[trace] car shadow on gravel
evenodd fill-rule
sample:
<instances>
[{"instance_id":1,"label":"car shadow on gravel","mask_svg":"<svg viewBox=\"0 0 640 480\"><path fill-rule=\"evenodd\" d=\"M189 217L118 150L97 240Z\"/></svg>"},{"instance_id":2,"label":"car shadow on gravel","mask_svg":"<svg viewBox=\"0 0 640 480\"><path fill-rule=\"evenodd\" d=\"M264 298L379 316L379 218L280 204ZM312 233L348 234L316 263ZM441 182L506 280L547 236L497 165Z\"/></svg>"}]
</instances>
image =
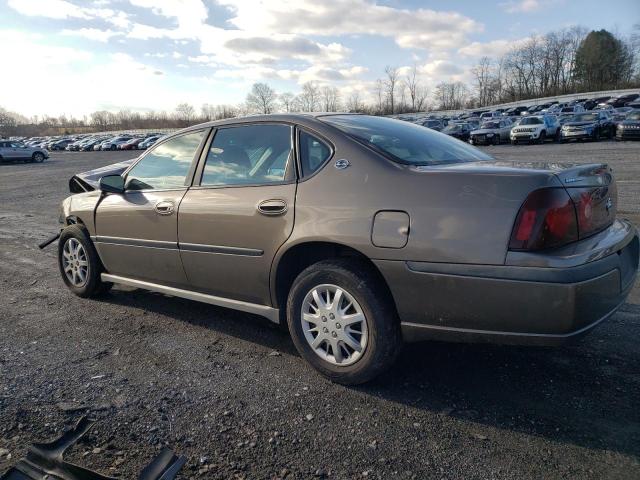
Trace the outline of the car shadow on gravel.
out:
<instances>
[{"instance_id":1,"label":"car shadow on gravel","mask_svg":"<svg viewBox=\"0 0 640 480\"><path fill-rule=\"evenodd\" d=\"M173 318L179 321L184 322L213 330L220 334L227 335L262 346L267 349L277 350L290 355L298 355L285 327L279 326L259 316L224 308L140 289L131 289L118 287L99 300L108 303L137 308Z\"/></svg>"},{"instance_id":2,"label":"car shadow on gravel","mask_svg":"<svg viewBox=\"0 0 640 480\"><path fill-rule=\"evenodd\" d=\"M470 422L542 437L555 442L571 444L593 449L614 451L640 458L640 413L636 407L640 402L640 364L637 346L628 351L628 336L637 337L637 324L632 332L624 332L625 323L617 322L602 327L573 344L555 348L452 344L433 342L408 345L392 371L371 383L357 388L364 393L416 409L429 411ZM632 308L632 314L637 320L640 309Z\"/></svg>"},{"instance_id":3,"label":"car shadow on gravel","mask_svg":"<svg viewBox=\"0 0 640 480\"><path fill-rule=\"evenodd\" d=\"M638 352L623 344L631 334L621 331L626 323L619 321L602 326L593 334L573 344L558 348L520 347L429 342L407 345L392 370L369 384L350 388L356 392L438 415L444 415L467 422L543 437L556 442L572 444L596 450L612 450L640 458L640 413L636 407L640 402ZM290 355L298 355L285 329L257 316L142 290L118 290L103 298L105 302L149 311ZM630 306L632 312L616 314L640 316L640 308Z\"/></svg>"}]
</instances>

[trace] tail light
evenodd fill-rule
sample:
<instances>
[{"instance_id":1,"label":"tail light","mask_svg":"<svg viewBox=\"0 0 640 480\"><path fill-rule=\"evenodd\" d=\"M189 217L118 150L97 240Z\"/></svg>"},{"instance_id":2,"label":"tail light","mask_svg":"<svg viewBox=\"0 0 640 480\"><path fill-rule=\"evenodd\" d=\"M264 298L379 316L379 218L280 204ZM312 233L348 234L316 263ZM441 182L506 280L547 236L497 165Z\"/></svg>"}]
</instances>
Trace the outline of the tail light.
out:
<instances>
[{"instance_id":1,"label":"tail light","mask_svg":"<svg viewBox=\"0 0 640 480\"><path fill-rule=\"evenodd\" d=\"M510 250L538 250L558 246L578 240L578 224L575 207L571 198L564 188L547 188L534 191L527 198L521 208L516 219L509 246Z\"/></svg>"},{"instance_id":2,"label":"tail light","mask_svg":"<svg viewBox=\"0 0 640 480\"><path fill-rule=\"evenodd\" d=\"M534 191L527 197L516 218L509 245L509 250L518 250L533 251L562 246L597 233L610 225L615 217L615 206L617 202L615 187L602 187L590 188L545 188Z\"/></svg>"}]
</instances>

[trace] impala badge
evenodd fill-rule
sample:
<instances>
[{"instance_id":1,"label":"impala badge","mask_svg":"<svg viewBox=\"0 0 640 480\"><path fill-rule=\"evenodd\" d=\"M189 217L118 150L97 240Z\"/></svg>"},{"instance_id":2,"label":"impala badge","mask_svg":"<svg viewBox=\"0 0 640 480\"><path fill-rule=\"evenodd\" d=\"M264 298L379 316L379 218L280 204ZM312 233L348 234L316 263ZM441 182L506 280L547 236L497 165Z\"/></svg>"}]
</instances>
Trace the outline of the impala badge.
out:
<instances>
[{"instance_id":1,"label":"impala badge","mask_svg":"<svg viewBox=\"0 0 640 480\"><path fill-rule=\"evenodd\" d=\"M348 160L344 159L338 159L334 164L335 168L340 169L340 170L345 169L350 166L350 162Z\"/></svg>"}]
</instances>

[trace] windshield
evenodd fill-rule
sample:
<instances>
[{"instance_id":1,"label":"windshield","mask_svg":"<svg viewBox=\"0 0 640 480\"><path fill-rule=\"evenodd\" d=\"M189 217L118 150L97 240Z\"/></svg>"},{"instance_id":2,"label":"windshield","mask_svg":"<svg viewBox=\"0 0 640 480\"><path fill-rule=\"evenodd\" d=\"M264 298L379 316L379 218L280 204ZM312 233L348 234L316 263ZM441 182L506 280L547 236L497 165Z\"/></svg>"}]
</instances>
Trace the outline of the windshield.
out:
<instances>
[{"instance_id":1,"label":"windshield","mask_svg":"<svg viewBox=\"0 0 640 480\"><path fill-rule=\"evenodd\" d=\"M584 113L586 114L580 114L574 115L571 119L572 122L592 122L597 121L598 117L596 114L588 113Z\"/></svg>"},{"instance_id":2,"label":"windshield","mask_svg":"<svg viewBox=\"0 0 640 480\"><path fill-rule=\"evenodd\" d=\"M627 120L640 120L640 111L636 112L633 112L628 114L626 117Z\"/></svg>"},{"instance_id":3,"label":"windshield","mask_svg":"<svg viewBox=\"0 0 640 480\"><path fill-rule=\"evenodd\" d=\"M427 124L428 127L435 127L440 126L440 122L438 121L428 121Z\"/></svg>"},{"instance_id":4,"label":"windshield","mask_svg":"<svg viewBox=\"0 0 640 480\"><path fill-rule=\"evenodd\" d=\"M520 121L520 125L535 125L542 124L543 122L540 118L536 117L527 117L525 118L524 118Z\"/></svg>"},{"instance_id":5,"label":"windshield","mask_svg":"<svg viewBox=\"0 0 640 480\"><path fill-rule=\"evenodd\" d=\"M486 129L495 129L499 128L499 123L497 122L484 122L481 127L481 128Z\"/></svg>"},{"instance_id":6,"label":"windshield","mask_svg":"<svg viewBox=\"0 0 640 480\"><path fill-rule=\"evenodd\" d=\"M447 136L420 126L387 118L355 115L333 115L321 117L322 121L332 125L395 161L412 165L430 165L485 160L493 159L476 148Z\"/></svg>"}]
</instances>

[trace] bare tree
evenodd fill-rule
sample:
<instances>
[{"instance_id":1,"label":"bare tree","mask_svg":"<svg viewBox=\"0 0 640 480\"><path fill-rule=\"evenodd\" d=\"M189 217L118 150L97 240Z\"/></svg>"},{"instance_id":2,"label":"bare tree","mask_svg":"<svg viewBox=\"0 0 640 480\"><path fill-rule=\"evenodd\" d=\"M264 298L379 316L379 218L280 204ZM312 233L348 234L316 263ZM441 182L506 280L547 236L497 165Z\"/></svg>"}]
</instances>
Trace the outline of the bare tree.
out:
<instances>
[{"instance_id":1,"label":"bare tree","mask_svg":"<svg viewBox=\"0 0 640 480\"><path fill-rule=\"evenodd\" d=\"M294 106L295 95L293 93L289 92L285 92L279 95L279 100L285 112L291 112Z\"/></svg>"},{"instance_id":2,"label":"bare tree","mask_svg":"<svg viewBox=\"0 0 640 480\"><path fill-rule=\"evenodd\" d=\"M363 101L361 99L359 90L352 92L347 101L346 106L347 111L354 113L363 113L366 108Z\"/></svg>"},{"instance_id":3,"label":"bare tree","mask_svg":"<svg viewBox=\"0 0 640 480\"><path fill-rule=\"evenodd\" d=\"M395 110L395 100L396 88L398 81L399 73L396 67L387 66L385 69L385 73L387 77L385 81L386 99L391 114L394 114Z\"/></svg>"},{"instance_id":4,"label":"bare tree","mask_svg":"<svg viewBox=\"0 0 640 480\"><path fill-rule=\"evenodd\" d=\"M327 112L334 112L339 110L339 106L340 96L338 89L335 87L323 86L320 93L322 102L323 110Z\"/></svg>"},{"instance_id":5,"label":"bare tree","mask_svg":"<svg viewBox=\"0 0 640 480\"><path fill-rule=\"evenodd\" d=\"M193 106L187 103L181 103L176 107L175 112L177 119L186 126L190 124L195 114L195 110Z\"/></svg>"},{"instance_id":6,"label":"bare tree","mask_svg":"<svg viewBox=\"0 0 640 480\"><path fill-rule=\"evenodd\" d=\"M265 83L258 82L253 84L251 91L247 96L246 101L248 107L252 110L259 113L268 114L272 113L275 108L275 104L277 97L275 90Z\"/></svg>"},{"instance_id":7,"label":"bare tree","mask_svg":"<svg viewBox=\"0 0 640 480\"><path fill-rule=\"evenodd\" d=\"M320 91L317 85L313 82L308 82L302 85L302 92L298 96L298 105L300 110L306 112L310 112L317 111L319 106L320 100Z\"/></svg>"}]
</instances>

